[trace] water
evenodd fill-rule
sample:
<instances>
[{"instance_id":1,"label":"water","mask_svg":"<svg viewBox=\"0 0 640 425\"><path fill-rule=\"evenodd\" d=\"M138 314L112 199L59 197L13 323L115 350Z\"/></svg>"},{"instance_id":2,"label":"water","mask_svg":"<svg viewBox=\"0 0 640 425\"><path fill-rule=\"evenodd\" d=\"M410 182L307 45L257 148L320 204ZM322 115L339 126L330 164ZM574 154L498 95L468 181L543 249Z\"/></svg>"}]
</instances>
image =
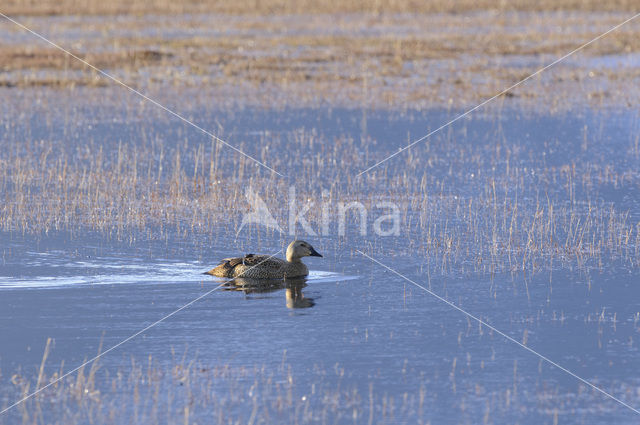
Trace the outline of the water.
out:
<instances>
[{"instance_id":1,"label":"water","mask_svg":"<svg viewBox=\"0 0 640 425\"><path fill-rule=\"evenodd\" d=\"M307 398L320 370L334 387L337 382L366 396L371 384L377 396L427 391L424 416L436 421L449 420L473 421L474 415L485 410L490 397L494 420L517 420L521 408L532 421L548 420L551 411L576 423L592 420L594 415L620 423L633 423L635 416L602 395L583 389L578 381L487 329L481 331L476 323L416 287L357 256L342 259L328 256L323 261L345 264L346 273L323 272L324 263L308 261L313 270L302 293L316 303L311 309L287 309L284 290L249 295L219 289L100 359L103 370L117 370L134 358L143 363L148 355L168 366L173 360L171 350L197 352L198 361L208 365L226 364L236 368L256 364L277 371L285 358L296 380L296 396ZM54 373L62 360L68 369L97 354L99 345L110 347L217 286L219 280L200 274L209 264L175 259L153 259L143 255L108 252L103 248L89 258L75 258L71 251L25 252L15 277L3 277L1 290L3 307L0 319L3 342L1 365L3 371L21 368L27 373L38 368L46 338L55 338L55 347L46 369ZM637 295L638 272L620 271L583 274L566 271L532 277L514 276L432 279L430 289L520 341L527 330L528 346L628 402L637 397L638 348L632 342L638 332L638 303L626 302ZM419 284L428 284L412 263L396 264L390 258L382 259ZM345 370L343 377L333 373L334 366ZM510 406L505 405L506 392L511 392ZM16 270L17 264L5 265L5 269ZM460 409L461 399L468 407Z\"/></svg>"},{"instance_id":2,"label":"water","mask_svg":"<svg viewBox=\"0 0 640 425\"><path fill-rule=\"evenodd\" d=\"M463 314L409 281L423 286L633 407L640 407L638 338L640 313L636 241L638 157L633 155L633 132L637 127L637 116L627 111L585 111L572 115L526 115L511 111L479 115L388 163L389 175L415 167L428 170L426 181L432 222L449 230L419 232L404 221L400 236L359 235L356 219L347 221L347 235L304 235L325 258L306 258L311 273L299 290L308 308L288 309L287 288L247 293L217 289L222 280L201 274L220 259L250 251L271 254L285 247L291 237L256 228L237 235L232 224L213 225L204 235L171 226L149 238L144 228L106 234L80 226L33 235L4 231L0 236L0 334L1 407L20 398L9 378L16 372L35 382L48 337L56 341L44 367L48 375L73 368L146 327L171 316L100 358L98 385L103 402L125 416L137 406L130 398L134 378L111 385L111 378L130 372L131 363L146 364L150 356L162 372L193 360L203 367L188 384L195 400L190 419L201 422L220 414L249 420L254 400L275 420L287 421L294 417L350 423L368 421L395 423L506 423L617 423L637 423L636 413ZM319 140L304 157L326 156L314 184L330 188L336 179L380 159L447 120L451 111L319 110L302 109L272 110L246 108L228 111L192 111L194 119L209 128L224 127L224 136L257 156L266 137L272 145L267 161L290 175L295 172L295 149L299 134L315 134ZM534 236L511 249L483 246L492 236L473 235L459 209L484 201L481 195L491 180L499 182L503 196L518 195L519 216L533 214L546 195L559 205L572 205L581 222L608 212L625 213L629 241L591 253L581 245L576 255L561 251L578 245L578 237L559 220L554 242L536 252L530 245L542 241ZM133 143L144 129L146 140L159 140L169 151L182 142L190 149L203 142L199 132L172 122L102 118L109 115L99 107L82 109L74 116L85 116L84 126L45 125L38 111L3 130L4 143L26 139L47 140L70 149L90 139L109 153L123 143ZM625 177L615 181L604 177L568 188L559 183L562 168L573 164L580 170L604 170ZM345 190L350 195L421 199L423 192L374 192L386 183L379 180ZM158 379L162 403L178 406L184 401L174 374L165 371ZM345 150L370 150L352 169L337 171L341 152L327 153L325 148L346 139ZM617 233L595 219L582 239ZM0 416L0 424L21 421L19 408ZM418 220L421 206L408 205L405 220ZM408 279L373 263L355 250L362 250ZM182 413L177 406L175 412L157 414L164 420L176 422ZM142 406L139 421L153 423L154 414ZM490 211L483 210L476 219L493 224ZM497 145L511 149L508 159L494 152ZM211 378L207 370L223 366L228 371ZM183 156L185 174L193 172L193 163ZM65 414L51 405L47 412L58 419ZM221 170L232 175L232 162L226 158ZM239 212L232 207L228 213L238 225ZM516 180L509 172L515 168L525 171ZM454 238L448 252L443 234ZM533 253L522 261L523 245ZM298 185L299 191L309 184L308 175ZM208 292L204 297L176 313L172 313ZM430 249L427 235L438 239ZM291 408L277 409L278 399Z\"/></svg>"}]
</instances>

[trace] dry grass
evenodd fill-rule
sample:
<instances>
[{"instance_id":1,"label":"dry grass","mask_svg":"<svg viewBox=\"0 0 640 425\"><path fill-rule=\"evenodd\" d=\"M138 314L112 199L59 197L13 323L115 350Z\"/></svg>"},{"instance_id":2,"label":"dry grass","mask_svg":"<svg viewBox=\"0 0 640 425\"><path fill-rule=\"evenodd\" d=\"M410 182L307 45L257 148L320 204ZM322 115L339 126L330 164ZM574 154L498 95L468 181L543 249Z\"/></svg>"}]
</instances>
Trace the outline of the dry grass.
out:
<instances>
[{"instance_id":1,"label":"dry grass","mask_svg":"<svg viewBox=\"0 0 640 425\"><path fill-rule=\"evenodd\" d=\"M149 1L137 0L130 1L116 0L109 2L70 0L54 1L50 0L34 1L7 0L3 5L3 13L27 15L78 14L116 14L183 13L276 14L323 13L456 13L478 10L491 10L506 11L521 10L525 11L558 10L610 11L615 10L638 11L639 3L635 0L616 0L605 2L593 0L565 0L557 1L545 0L541 1L517 0L496 2L491 0L445 2L440 0L420 1L412 0L370 1L304 0L300 1L284 0L243 0L231 2L208 0L188 0L180 2L172 2L165 0L153 0Z\"/></svg>"},{"instance_id":2,"label":"dry grass","mask_svg":"<svg viewBox=\"0 0 640 425\"><path fill-rule=\"evenodd\" d=\"M107 369L97 361L58 381L65 371L62 366L52 372L46 373L46 352L39 370L31 378L20 372L8 376L0 394L0 409L52 382L51 386L0 416L0 425L64 424L165 423L169 424L216 423L352 423L398 422L427 423L442 417L443 396L456 400L448 413L471 423L482 414L484 422L502 422L516 412L557 419L558 411L571 416L578 406L593 399L594 404L600 406L602 395L579 386L576 395L550 381L544 368L528 372L537 384L518 387L523 377L514 360L513 380L500 378L489 384L483 380L485 364L480 355L455 356L445 361L451 365L451 371L433 370L414 376L406 361L402 366L387 364L387 371L397 368L395 385L403 390L393 393L374 375L354 383L350 370L338 363L330 366L311 365L304 376L299 376L285 359L277 366L254 364L238 366L222 363L213 365L204 363L191 353L177 353L172 349L172 360L161 363L150 356L142 363L132 358L116 369ZM632 403L638 396L635 386L616 383L616 391ZM466 333L460 332L459 339L491 339L489 332L477 332L470 326ZM479 412L473 418L467 419L472 412ZM488 368L495 361L487 359ZM599 324L603 317L595 317ZM497 366L504 371L504 363Z\"/></svg>"},{"instance_id":3,"label":"dry grass","mask_svg":"<svg viewBox=\"0 0 640 425\"><path fill-rule=\"evenodd\" d=\"M549 61L620 22L622 13L592 13L596 3L584 3L580 11L556 12L578 6L569 2L557 7L543 2L541 6L515 2L508 6L525 12L495 13L457 5L465 13L438 15L430 2L418 7L418 14L370 14L349 3L359 13L348 15L310 15L303 21L287 14L262 16L182 16L177 20L153 14L142 19L125 15L118 20L75 17L56 20L39 17L28 18L29 25L48 34L89 61L149 94L182 93L184 88L195 88L209 102L230 97L236 104L274 107L339 106L406 108L465 108L485 99L525 77ZM403 205L403 234L412 234L411 249L417 249L432 266L446 273L451 267L489 272L504 270L533 270L556 259L567 262L598 263L607 255L636 264L638 259L637 219L589 197L575 198L576 188L589 194L595 186L636 184L632 172L606 163L585 161L538 168L534 179L526 166L505 165L524 148L501 142L496 134L496 150L471 149L466 136L449 144L451 150L430 150L427 144L413 148L410 154L357 180L353 175L381 157L377 140L366 146L349 139L319 140L316 134L290 133L291 140L233 143L278 170L298 170L300 198L321 199L320 177L333 176L321 184L330 189L332 204L357 200L372 207L380 195ZM210 234L223 225L238 226L246 204L243 185L250 185L266 200L287 192L289 182L255 170L255 165L239 155L229 156L218 145L167 143L143 136L133 140L121 140L118 149L104 149L102 143L87 141L76 147L31 140L5 140L0 158L0 226L4 231L34 233L73 229L79 226L126 238L138 231L150 238L170 234ZM628 26L598 42L573 60L527 83L491 105L496 112L507 105L553 113L587 103L595 107L638 105L640 72L637 67L595 66L590 61L613 53L619 57L640 51L638 27ZM13 27L7 43L0 45L1 84L9 95L51 86L74 99L73 86L84 85L88 102L103 103L111 83L60 52L17 38ZM284 13L277 2L258 2L255 10L267 9ZM65 125L82 122L85 117L66 114ZM413 3L393 2L390 11L400 12ZM37 4L41 9L70 6L66 2ZM89 3L87 7L118 9L118 4ZM619 11L631 6L626 2L612 2ZM288 213L276 204L274 209L281 219ZM638 157L638 139L628 147ZM474 170L477 180L468 182L467 170ZM127 119L139 117L134 107L127 112ZM294 156L290 146L305 154L302 159ZM485 174L500 165L500 174ZM458 193L461 184L473 192ZM157 30L170 35L157 37ZM134 1L128 7L142 7Z\"/></svg>"},{"instance_id":4,"label":"dry grass","mask_svg":"<svg viewBox=\"0 0 640 425\"><path fill-rule=\"evenodd\" d=\"M305 215L315 229L319 231L325 203L333 222L337 224L339 203L362 202L372 214L381 198L398 203L402 212L402 249L423 260L429 269L443 274L472 272L531 271L573 264L582 267L601 267L608 260L620 260L635 267L640 260L640 223L626 211L617 211L613 205L575 193L596 193L599 188L633 188L635 175L626 169L596 162L575 162L560 166L529 166L508 165L512 156L523 155L521 146L498 143L492 153L481 153L464 139L452 139L448 145L414 147L410 154L356 179L352 170L365 168L371 161L361 155L360 143L351 139L319 140L315 134L296 132L282 139L273 139L254 155L281 171L296 170L298 202L311 201L315 206ZM0 192L4 198L0 210L0 229L9 232L37 233L86 228L126 240L167 238L171 234L183 239L193 235L219 235L222 228L238 229L243 215L249 208L244 189L249 186L265 200L279 223L287 223L289 180L258 170L253 162L239 155L232 156L218 144L168 147L162 142L144 138L132 143L120 143L116 150L104 150L101 145L89 141L75 148L52 147L48 142L24 141L15 145L6 145L0 158ZM332 148L298 162L299 158L285 147L293 143L288 137L295 138L295 151L314 152L319 145ZM242 233L256 242L264 228L249 225ZM348 222L349 237L355 236L360 222L355 214ZM389 247L369 229L369 239L381 242L373 246L386 254ZM500 166L500 172L483 175L493 164ZM337 237L334 243L354 245ZM240 144L239 149L250 149L250 145ZM278 235L272 232L267 238L278 239ZM437 164L448 164L445 171Z\"/></svg>"},{"instance_id":5,"label":"dry grass","mask_svg":"<svg viewBox=\"0 0 640 425\"><path fill-rule=\"evenodd\" d=\"M338 364L328 369L315 367L311 374L316 376L312 384L300 383L290 364L284 361L277 367L268 367L258 364L238 367L222 364L212 366L200 363L192 353L176 354L172 349L173 359L169 365L159 363L150 356L143 365L133 359L115 371L103 371L99 360L58 381L65 371L62 366L55 373L47 374L43 370L47 357L46 352L35 382L18 372L12 375L0 395L0 399L4 398L1 409L11 402L51 383L50 387L0 416L0 424L49 424L160 423L181 424L214 422L219 423L235 422L262 424L277 422L298 423L316 423L320 420L365 420L371 415L384 418L403 417L421 418L427 413L424 384L420 384L414 393L406 392L396 403L384 388L375 388L371 384L368 393L360 393L357 389L340 383L346 370Z\"/></svg>"},{"instance_id":6,"label":"dry grass","mask_svg":"<svg viewBox=\"0 0 640 425\"><path fill-rule=\"evenodd\" d=\"M45 68L65 70L70 69L86 69L85 65L59 50L52 48L29 48L9 46L0 50L0 63L3 71L30 70ZM154 64L166 64L166 59L170 58L171 54L164 54L158 51L149 50L130 51L126 50L122 52L113 52L89 53L82 56L86 61L99 68L115 68L136 69Z\"/></svg>"},{"instance_id":7,"label":"dry grass","mask_svg":"<svg viewBox=\"0 0 640 425\"><path fill-rule=\"evenodd\" d=\"M621 21L624 16L619 13L557 12L551 11L498 14L484 11L480 13L396 15L314 15L302 22L291 15L248 16L236 20L214 15L205 20L192 16L182 16L178 21L155 15L141 20L128 16L118 21L72 18L56 21L38 17L26 22L35 29L51 35L53 39L96 66L114 73L127 83L139 87L160 87L164 85L210 88L233 87L235 97L246 102L274 104L274 93L297 106L314 106L320 101L347 106L359 105L389 107L468 107L492 96ZM640 72L636 66L603 66L590 61L610 54L620 58L640 52L638 26L630 25L610 34L567 62L509 93L511 103L533 108L571 108L570 98L581 104L585 99L595 105L634 106L638 104ZM0 86L11 87L47 86L65 89L74 86L103 86L111 83L64 54L27 37L19 42L0 44L0 66L5 72L0 78ZM160 30L169 35L161 37L153 35ZM9 35L20 31L9 26ZM86 33L86 38L78 37L77 32Z\"/></svg>"}]
</instances>

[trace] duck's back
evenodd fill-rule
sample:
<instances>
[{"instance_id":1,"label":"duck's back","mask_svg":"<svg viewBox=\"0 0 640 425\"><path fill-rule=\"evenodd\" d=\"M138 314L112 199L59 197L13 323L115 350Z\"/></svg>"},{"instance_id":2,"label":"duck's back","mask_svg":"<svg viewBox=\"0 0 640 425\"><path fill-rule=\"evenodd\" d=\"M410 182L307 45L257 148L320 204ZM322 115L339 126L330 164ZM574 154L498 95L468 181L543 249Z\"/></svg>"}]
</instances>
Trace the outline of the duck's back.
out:
<instances>
[{"instance_id":1,"label":"duck's back","mask_svg":"<svg viewBox=\"0 0 640 425\"><path fill-rule=\"evenodd\" d=\"M305 276L309 273L307 267L301 262L295 263L291 263L278 258L262 255L247 254L243 257L231 258L225 259L215 268L206 273L220 277L240 277L258 279L279 279L287 277L294 277Z\"/></svg>"}]
</instances>

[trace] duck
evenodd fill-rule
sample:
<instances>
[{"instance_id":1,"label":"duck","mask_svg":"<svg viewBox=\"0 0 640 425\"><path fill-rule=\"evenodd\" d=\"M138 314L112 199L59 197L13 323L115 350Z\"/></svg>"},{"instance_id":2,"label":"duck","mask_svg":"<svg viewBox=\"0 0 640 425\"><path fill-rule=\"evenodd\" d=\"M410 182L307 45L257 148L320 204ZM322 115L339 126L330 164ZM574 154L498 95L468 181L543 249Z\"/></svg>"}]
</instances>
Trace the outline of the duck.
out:
<instances>
[{"instance_id":1,"label":"duck","mask_svg":"<svg viewBox=\"0 0 640 425\"><path fill-rule=\"evenodd\" d=\"M243 257L229 258L223 259L219 265L204 273L218 277L235 278L239 277L253 279L282 279L302 277L308 275L309 271L307 267L300 259L305 256L322 257L309 243L301 240L295 240L288 245L286 253L286 260L266 255L247 254Z\"/></svg>"}]
</instances>

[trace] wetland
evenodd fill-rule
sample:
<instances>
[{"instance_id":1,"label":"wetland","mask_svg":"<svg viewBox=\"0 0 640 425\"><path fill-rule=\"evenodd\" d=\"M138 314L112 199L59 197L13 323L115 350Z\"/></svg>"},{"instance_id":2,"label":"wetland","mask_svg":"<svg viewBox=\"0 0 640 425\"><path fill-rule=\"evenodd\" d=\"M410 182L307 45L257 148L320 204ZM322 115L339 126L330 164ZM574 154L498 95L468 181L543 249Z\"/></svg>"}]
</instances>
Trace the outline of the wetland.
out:
<instances>
[{"instance_id":1,"label":"wetland","mask_svg":"<svg viewBox=\"0 0 640 425\"><path fill-rule=\"evenodd\" d=\"M71 14L71 2L41 3L28 8L11 0L3 12L199 127L194 127L5 19L0 25L0 408L0 424L79 423L636 423L640 401L640 179L639 24L633 21L421 141L416 141L631 16L633 5L614 1L603 11L596 4L561 2L563 7L515 2L511 8L495 9L485 4L417 8L397 0L381 10L349 3L330 14L326 1L304 10L272 0L258 3L254 10L184 2L184 11L158 0L154 10L136 2L90 5ZM204 273L224 258L250 253L284 256L283 250L296 237L309 241L324 257L306 261L311 273L305 279L264 288L234 286ZM245 219L255 211L268 213L271 225ZM435 293L491 326L485 326L430 294ZM560 365L612 396L615 400L556 366ZM395 210L398 220L375 221Z\"/></svg>"}]
</instances>

